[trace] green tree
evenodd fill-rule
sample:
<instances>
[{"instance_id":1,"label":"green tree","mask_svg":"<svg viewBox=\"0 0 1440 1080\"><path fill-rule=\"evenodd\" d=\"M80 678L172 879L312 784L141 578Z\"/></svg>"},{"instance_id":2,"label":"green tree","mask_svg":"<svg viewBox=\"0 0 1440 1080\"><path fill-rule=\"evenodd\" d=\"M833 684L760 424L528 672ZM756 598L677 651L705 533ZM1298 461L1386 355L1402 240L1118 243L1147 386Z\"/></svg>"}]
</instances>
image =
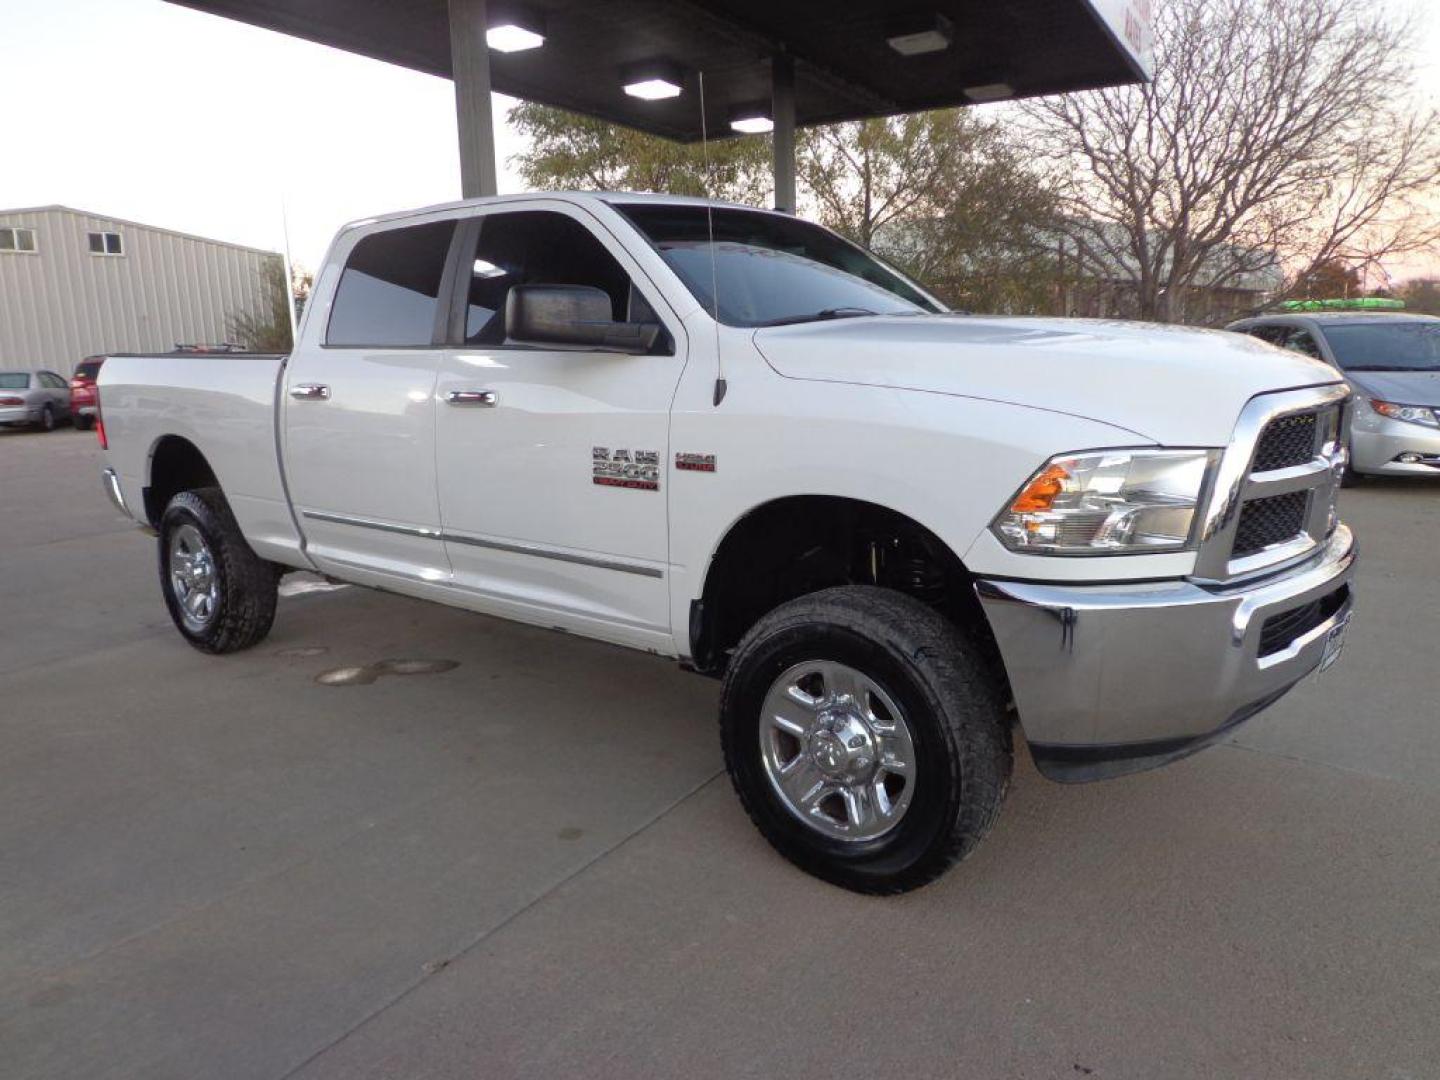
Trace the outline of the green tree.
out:
<instances>
[{"instance_id":1,"label":"green tree","mask_svg":"<svg viewBox=\"0 0 1440 1080\"><path fill-rule=\"evenodd\" d=\"M797 142L797 177L802 208L859 244L875 250L935 290L947 302L973 309L1016 311L1050 310L1055 300L1054 201L1003 128L959 109L801 130ZM754 205L768 205L772 185L770 139L753 137L712 141L706 150L528 102L510 110L509 121L530 140L530 148L513 158L525 183L536 188L634 190L713 196Z\"/></svg>"},{"instance_id":2,"label":"green tree","mask_svg":"<svg viewBox=\"0 0 1440 1080\"><path fill-rule=\"evenodd\" d=\"M529 140L529 147L511 159L527 186L537 189L646 191L692 196L709 196L752 205L766 205L772 188L770 139L758 135L712 140L707 145L680 143L601 120L534 103L520 103L508 112L508 122Z\"/></svg>"},{"instance_id":3,"label":"green tree","mask_svg":"<svg viewBox=\"0 0 1440 1080\"><path fill-rule=\"evenodd\" d=\"M288 353L293 347L291 315L291 290L286 289L284 263L277 257L266 261L261 273L260 302L254 310L231 313L226 320L227 332L230 338L253 352ZM302 285L308 296L310 274L301 271L294 285Z\"/></svg>"},{"instance_id":4,"label":"green tree","mask_svg":"<svg viewBox=\"0 0 1440 1080\"><path fill-rule=\"evenodd\" d=\"M1028 312L1052 309L1057 294L1056 201L1038 175L1030 168L1025 154L1002 127L964 110L953 109L815 128L801 134L796 172L822 223L888 258L953 305L974 310Z\"/></svg>"}]
</instances>

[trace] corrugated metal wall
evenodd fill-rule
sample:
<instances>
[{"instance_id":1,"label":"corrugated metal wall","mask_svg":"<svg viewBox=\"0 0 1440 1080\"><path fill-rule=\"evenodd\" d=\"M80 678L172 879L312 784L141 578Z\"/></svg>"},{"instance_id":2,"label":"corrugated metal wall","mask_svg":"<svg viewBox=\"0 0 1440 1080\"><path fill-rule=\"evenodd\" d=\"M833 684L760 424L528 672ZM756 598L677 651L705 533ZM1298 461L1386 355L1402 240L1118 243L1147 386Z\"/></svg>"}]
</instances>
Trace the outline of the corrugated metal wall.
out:
<instances>
[{"instance_id":1,"label":"corrugated metal wall","mask_svg":"<svg viewBox=\"0 0 1440 1080\"><path fill-rule=\"evenodd\" d=\"M167 351L177 343L228 341L227 318L242 312L262 314L264 299L262 282L267 263L284 265L279 255L56 207L17 212L0 212L0 225L35 229L37 250L34 254L0 251L0 368L47 368L68 376L81 358L102 353ZM122 256L99 256L88 251L88 232L119 232L124 239Z\"/></svg>"}]
</instances>

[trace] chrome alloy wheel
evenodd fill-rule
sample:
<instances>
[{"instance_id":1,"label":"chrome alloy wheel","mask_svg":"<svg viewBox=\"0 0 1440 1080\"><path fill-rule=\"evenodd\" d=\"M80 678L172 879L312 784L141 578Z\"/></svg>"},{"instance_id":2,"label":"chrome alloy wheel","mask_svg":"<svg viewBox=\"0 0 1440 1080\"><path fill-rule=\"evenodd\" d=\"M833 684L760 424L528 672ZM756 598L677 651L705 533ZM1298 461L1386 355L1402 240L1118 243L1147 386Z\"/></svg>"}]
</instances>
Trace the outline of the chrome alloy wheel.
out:
<instances>
[{"instance_id":1,"label":"chrome alloy wheel","mask_svg":"<svg viewBox=\"0 0 1440 1080\"><path fill-rule=\"evenodd\" d=\"M863 673L840 662L813 661L795 665L776 678L764 699L759 734L762 763L773 789L787 809L806 825L829 838L854 842L875 839L895 827L911 804L916 774L915 750L910 732L899 708L883 689Z\"/></svg>"},{"instance_id":2,"label":"chrome alloy wheel","mask_svg":"<svg viewBox=\"0 0 1440 1080\"><path fill-rule=\"evenodd\" d=\"M186 627L193 632L202 632L213 618L218 606L219 582L212 553L199 530L194 525L184 524L176 528L170 539L168 554L168 566L170 585Z\"/></svg>"}]
</instances>

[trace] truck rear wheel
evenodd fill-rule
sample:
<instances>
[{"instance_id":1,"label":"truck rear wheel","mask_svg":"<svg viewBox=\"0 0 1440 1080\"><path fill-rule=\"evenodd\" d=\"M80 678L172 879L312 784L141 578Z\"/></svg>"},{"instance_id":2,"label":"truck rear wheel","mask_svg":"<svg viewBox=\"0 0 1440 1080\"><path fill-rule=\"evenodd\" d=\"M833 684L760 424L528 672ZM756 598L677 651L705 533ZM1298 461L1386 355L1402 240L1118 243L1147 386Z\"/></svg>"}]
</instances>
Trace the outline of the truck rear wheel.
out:
<instances>
[{"instance_id":1,"label":"truck rear wheel","mask_svg":"<svg viewBox=\"0 0 1440 1080\"><path fill-rule=\"evenodd\" d=\"M159 524L159 572L165 604L180 634L197 649L216 654L242 650L258 643L269 633L276 611L279 575L275 565L259 558L246 542L220 490L213 487L180 492L170 499Z\"/></svg>"},{"instance_id":2,"label":"truck rear wheel","mask_svg":"<svg viewBox=\"0 0 1440 1080\"><path fill-rule=\"evenodd\" d=\"M788 602L761 619L740 642L728 667L721 698L720 729L727 768L744 807L767 841L800 868L842 887L866 893L900 893L928 883L970 853L992 826L1006 791L1012 763L1009 727L996 680L961 633L933 609L900 593L865 586L832 588Z\"/></svg>"}]
</instances>

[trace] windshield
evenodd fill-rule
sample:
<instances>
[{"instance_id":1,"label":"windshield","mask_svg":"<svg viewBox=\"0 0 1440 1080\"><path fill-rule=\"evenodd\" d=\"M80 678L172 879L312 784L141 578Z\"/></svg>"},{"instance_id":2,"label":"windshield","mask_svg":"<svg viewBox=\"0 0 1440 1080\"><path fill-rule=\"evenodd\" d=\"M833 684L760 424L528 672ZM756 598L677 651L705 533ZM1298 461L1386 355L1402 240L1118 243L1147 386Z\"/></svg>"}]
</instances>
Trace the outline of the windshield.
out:
<instances>
[{"instance_id":1,"label":"windshield","mask_svg":"<svg viewBox=\"0 0 1440 1080\"><path fill-rule=\"evenodd\" d=\"M1361 323L1326 327L1325 335L1341 368L1348 370L1440 371L1440 321L1416 321L1385 323Z\"/></svg>"},{"instance_id":2,"label":"windshield","mask_svg":"<svg viewBox=\"0 0 1440 1080\"><path fill-rule=\"evenodd\" d=\"M932 312L942 309L908 281L862 249L811 223L780 215L733 209L661 204L620 204L616 208L638 228L700 303L727 325L749 327L876 314ZM714 243L710 233L712 213Z\"/></svg>"},{"instance_id":3,"label":"windshield","mask_svg":"<svg viewBox=\"0 0 1440 1080\"><path fill-rule=\"evenodd\" d=\"M78 378L94 381L96 378L101 365L101 361L85 361L76 366L74 376Z\"/></svg>"},{"instance_id":4,"label":"windshield","mask_svg":"<svg viewBox=\"0 0 1440 1080\"><path fill-rule=\"evenodd\" d=\"M17 373L8 373L0 372L0 389L28 389L30 374L21 372Z\"/></svg>"}]
</instances>

